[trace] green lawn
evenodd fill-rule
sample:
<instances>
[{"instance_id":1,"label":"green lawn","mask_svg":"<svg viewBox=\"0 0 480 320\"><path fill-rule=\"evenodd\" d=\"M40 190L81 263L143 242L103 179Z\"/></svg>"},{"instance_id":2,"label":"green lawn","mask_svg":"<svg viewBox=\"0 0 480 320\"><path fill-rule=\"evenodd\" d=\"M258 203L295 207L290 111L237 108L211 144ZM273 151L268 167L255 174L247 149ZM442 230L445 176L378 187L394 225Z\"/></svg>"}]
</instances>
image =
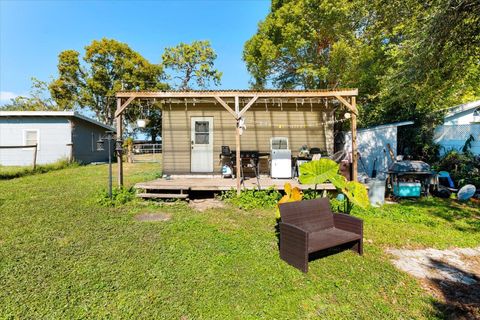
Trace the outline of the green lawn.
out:
<instances>
[{"instance_id":1,"label":"green lawn","mask_svg":"<svg viewBox=\"0 0 480 320\"><path fill-rule=\"evenodd\" d=\"M356 214L365 219L365 254L362 258L348 251L311 262L309 274L303 274L280 260L274 231L275 215L273 210L254 210L247 212L232 208L210 210L202 213L191 210L184 204L163 207L136 202L114 208L104 208L94 202L96 193L106 185L107 167L102 165L71 168L0 182L0 318L121 318L216 319L265 318L288 319L322 318L329 319L416 319L442 317L435 305L435 301L423 291L415 279L394 269L383 249L390 247L427 247L474 246L480 243L478 207L455 205L447 201L431 200L393 205ZM159 164L134 164L125 166L127 184L155 178L160 171ZM138 212L169 212L172 216L171 221L153 223L137 222L133 218Z\"/></svg>"},{"instance_id":2,"label":"green lawn","mask_svg":"<svg viewBox=\"0 0 480 320\"><path fill-rule=\"evenodd\" d=\"M74 163L70 163L66 160L60 160L53 163L39 165L38 164L34 170L32 165L28 166L0 166L0 180L6 180L25 176L34 174L43 173L55 170L63 169L67 167L74 167L79 164Z\"/></svg>"}]
</instances>

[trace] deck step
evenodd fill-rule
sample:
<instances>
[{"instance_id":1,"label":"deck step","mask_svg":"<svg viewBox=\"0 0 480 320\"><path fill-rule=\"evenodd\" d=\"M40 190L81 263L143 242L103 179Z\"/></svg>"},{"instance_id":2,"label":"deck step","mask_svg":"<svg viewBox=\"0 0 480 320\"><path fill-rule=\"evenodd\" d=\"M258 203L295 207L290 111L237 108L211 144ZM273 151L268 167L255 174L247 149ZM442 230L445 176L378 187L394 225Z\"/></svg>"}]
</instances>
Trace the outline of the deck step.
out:
<instances>
[{"instance_id":1,"label":"deck step","mask_svg":"<svg viewBox=\"0 0 480 320\"><path fill-rule=\"evenodd\" d=\"M159 185L144 183L138 183L133 187L137 189L154 190L189 190L191 186L179 185L168 185L170 184L163 185Z\"/></svg>"},{"instance_id":2,"label":"deck step","mask_svg":"<svg viewBox=\"0 0 480 320\"><path fill-rule=\"evenodd\" d=\"M188 194L168 193L140 193L135 196L142 198L147 198L166 199L171 199L175 198L176 199L183 199L188 198Z\"/></svg>"}]
</instances>

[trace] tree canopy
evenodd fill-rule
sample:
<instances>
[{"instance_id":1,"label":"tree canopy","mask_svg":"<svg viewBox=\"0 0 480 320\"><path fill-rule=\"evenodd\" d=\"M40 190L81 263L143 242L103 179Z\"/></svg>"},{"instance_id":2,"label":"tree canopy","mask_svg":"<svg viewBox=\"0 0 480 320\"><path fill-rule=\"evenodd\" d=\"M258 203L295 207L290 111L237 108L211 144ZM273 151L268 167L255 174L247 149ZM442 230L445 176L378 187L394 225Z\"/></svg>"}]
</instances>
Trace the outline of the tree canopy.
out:
<instances>
[{"instance_id":1,"label":"tree canopy","mask_svg":"<svg viewBox=\"0 0 480 320\"><path fill-rule=\"evenodd\" d=\"M83 56L75 50L66 50L61 52L58 57L58 77L50 82L48 88L55 106L60 109L88 108L95 112L98 119L108 124L113 125L116 106L115 92L122 90L163 90L175 86L173 79L180 79L179 89L189 89L194 85L204 88L211 84L219 85L222 73L214 68L214 62L217 56L208 41L195 41L191 44L181 43L175 47L167 48L162 56L162 62L158 64L151 63L127 45L112 39L105 39L95 40L85 47L85 52ZM132 133L140 131L149 135L154 142L161 132L161 111L159 102L136 100L131 103L135 108L130 108L125 111L125 119L127 123L133 124L137 118L145 117L148 112L149 123L146 128L136 128L131 124ZM165 74L164 69L172 70L170 77Z\"/></svg>"},{"instance_id":2,"label":"tree canopy","mask_svg":"<svg viewBox=\"0 0 480 320\"><path fill-rule=\"evenodd\" d=\"M223 73L214 68L214 62L217 56L214 50L212 49L209 41L195 41L190 44L182 43L174 47L166 47L162 57L162 63L164 67L172 71L171 78L181 81L177 86L180 90L187 90L192 89L194 83L199 88L206 89L211 82L215 85L219 85Z\"/></svg>"},{"instance_id":3,"label":"tree canopy","mask_svg":"<svg viewBox=\"0 0 480 320\"><path fill-rule=\"evenodd\" d=\"M359 0L273 0L269 14L259 25L256 34L245 43L243 58L252 77L252 87L257 88L269 87L314 89L318 88L359 87L359 106L362 112L360 117L361 125L365 126L404 120L415 120L415 127L406 138L410 143L411 152L420 157L433 153L431 139L433 129L442 119L442 109L480 97L480 8L479 0L439 0L424 2L412 0L373 1Z\"/></svg>"},{"instance_id":4,"label":"tree canopy","mask_svg":"<svg viewBox=\"0 0 480 320\"><path fill-rule=\"evenodd\" d=\"M85 53L82 64L79 59L80 54L73 50L67 50L59 53L58 78L51 82L49 87L52 97L59 106L66 108L71 108L76 105L82 108L89 107L99 119L109 124L113 124L116 105L115 92L122 90L158 90L168 88L167 84L163 82L164 78L163 67L158 64L153 64L149 62L138 53L130 48L127 44L111 39L94 40L90 45L85 47Z\"/></svg>"}]
</instances>

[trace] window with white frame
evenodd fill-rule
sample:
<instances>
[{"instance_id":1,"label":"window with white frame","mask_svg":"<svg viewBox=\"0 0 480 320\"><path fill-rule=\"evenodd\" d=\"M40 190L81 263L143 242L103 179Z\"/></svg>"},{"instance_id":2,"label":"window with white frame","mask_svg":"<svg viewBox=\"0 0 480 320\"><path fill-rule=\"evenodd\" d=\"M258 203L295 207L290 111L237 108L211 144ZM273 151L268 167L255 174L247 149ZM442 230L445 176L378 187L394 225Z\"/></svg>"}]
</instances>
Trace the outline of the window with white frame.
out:
<instances>
[{"instance_id":1,"label":"window with white frame","mask_svg":"<svg viewBox=\"0 0 480 320\"><path fill-rule=\"evenodd\" d=\"M37 145L37 149L39 149L39 131L37 130L24 130L24 145L27 146Z\"/></svg>"}]
</instances>

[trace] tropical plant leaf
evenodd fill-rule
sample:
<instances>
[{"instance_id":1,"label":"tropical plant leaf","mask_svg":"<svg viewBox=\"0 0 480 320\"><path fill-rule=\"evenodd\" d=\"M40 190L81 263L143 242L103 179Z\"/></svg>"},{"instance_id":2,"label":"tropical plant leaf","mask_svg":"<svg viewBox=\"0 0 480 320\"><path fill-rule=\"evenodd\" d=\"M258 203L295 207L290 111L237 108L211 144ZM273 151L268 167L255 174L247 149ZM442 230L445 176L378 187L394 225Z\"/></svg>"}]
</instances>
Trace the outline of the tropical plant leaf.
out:
<instances>
[{"instance_id":1,"label":"tropical plant leaf","mask_svg":"<svg viewBox=\"0 0 480 320\"><path fill-rule=\"evenodd\" d=\"M284 203L289 202L290 197L286 194L287 195L285 195L279 200L278 204L280 204Z\"/></svg>"},{"instance_id":2,"label":"tropical plant leaf","mask_svg":"<svg viewBox=\"0 0 480 320\"><path fill-rule=\"evenodd\" d=\"M292 187L290 183L286 183L284 185L284 189L285 193L289 198L292 190Z\"/></svg>"},{"instance_id":3,"label":"tropical plant leaf","mask_svg":"<svg viewBox=\"0 0 480 320\"><path fill-rule=\"evenodd\" d=\"M364 209L368 208L369 202L368 193L366 187L362 184L356 181L346 181L345 186L342 191L351 203Z\"/></svg>"},{"instance_id":4,"label":"tropical plant leaf","mask_svg":"<svg viewBox=\"0 0 480 320\"><path fill-rule=\"evenodd\" d=\"M278 205L279 205L283 203L290 202L301 201L303 197L302 191L297 187L292 188L291 184L289 183L285 183L284 188L286 194L279 200ZM276 214L277 218L280 218L280 214L279 207L277 206Z\"/></svg>"},{"instance_id":5,"label":"tropical plant leaf","mask_svg":"<svg viewBox=\"0 0 480 320\"><path fill-rule=\"evenodd\" d=\"M300 183L305 184L321 184L329 181L333 183L337 182L338 178L339 165L334 161L330 159L326 158L308 162L303 164L299 166L300 175L299 179Z\"/></svg>"},{"instance_id":6,"label":"tropical plant leaf","mask_svg":"<svg viewBox=\"0 0 480 320\"><path fill-rule=\"evenodd\" d=\"M297 187L295 187L292 189L291 196L290 194L291 201L301 201L303 197L302 191Z\"/></svg>"}]
</instances>

